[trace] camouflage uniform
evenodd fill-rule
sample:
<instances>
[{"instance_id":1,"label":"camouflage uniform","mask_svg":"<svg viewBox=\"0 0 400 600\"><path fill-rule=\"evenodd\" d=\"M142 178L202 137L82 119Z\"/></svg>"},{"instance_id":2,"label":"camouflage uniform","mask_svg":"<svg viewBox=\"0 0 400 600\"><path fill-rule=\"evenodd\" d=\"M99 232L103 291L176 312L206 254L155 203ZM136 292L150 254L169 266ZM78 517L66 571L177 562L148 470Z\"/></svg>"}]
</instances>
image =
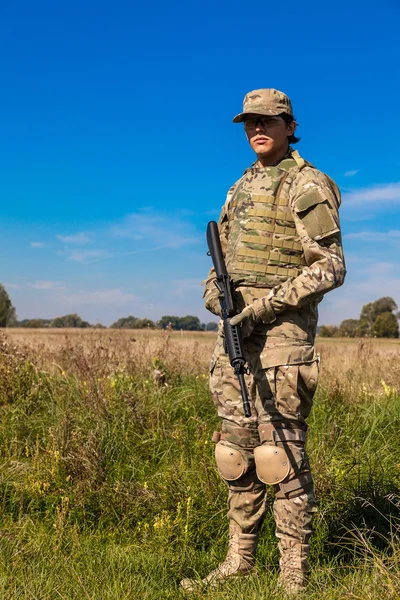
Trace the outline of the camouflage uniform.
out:
<instances>
[{"instance_id":1,"label":"camouflage uniform","mask_svg":"<svg viewBox=\"0 0 400 600\"><path fill-rule=\"evenodd\" d=\"M312 516L315 511L314 487L305 445L307 428L306 420L311 410L319 372L319 362L314 347L318 314L317 307L324 293L341 285L345 275L338 213L340 194L334 182L289 148L289 152L277 165L264 167L253 164L229 191L219 221L220 238L228 270L235 287L234 300L238 312L251 305L254 321L244 332L244 349L249 368L247 380L251 410L250 418L244 415L239 384L225 352L223 333L221 326L210 366L210 389L222 423L221 431L215 434L217 467L221 476L228 484L228 516L230 523L230 539L226 561L202 581L208 585L253 568L258 533L265 513L266 483L273 485L275 493L274 514L280 553L280 581L288 591L298 591L305 586ZM286 103L284 111L292 115L290 102L286 96L274 90L261 90L261 111L257 91L246 96L248 112L268 114L263 106L264 92L278 94L277 100ZM211 269L205 288L206 307L217 315L219 310L218 292L213 284L214 273ZM195 582L184 580L183 587L191 590Z\"/></svg>"}]
</instances>

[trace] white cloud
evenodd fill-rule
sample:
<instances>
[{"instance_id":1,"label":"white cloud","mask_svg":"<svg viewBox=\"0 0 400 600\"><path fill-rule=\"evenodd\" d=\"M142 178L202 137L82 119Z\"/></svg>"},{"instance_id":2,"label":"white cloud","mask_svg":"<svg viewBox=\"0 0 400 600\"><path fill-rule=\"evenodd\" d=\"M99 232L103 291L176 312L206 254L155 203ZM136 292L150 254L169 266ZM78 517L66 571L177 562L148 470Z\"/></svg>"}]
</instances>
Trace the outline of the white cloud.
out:
<instances>
[{"instance_id":1,"label":"white cloud","mask_svg":"<svg viewBox=\"0 0 400 600\"><path fill-rule=\"evenodd\" d=\"M357 204L389 202L396 203L400 202L400 182L390 183L382 185L377 185L347 192L343 194L343 204L351 204L353 205Z\"/></svg>"},{"instance_id":2,"label":"white cloud","mask_svg":"<svg viewBox=\"0 0 400 600\"><path fill-rule=\"evenodd\" d=\"M28 284L30 288L41 290L63 290L67 289L65 285L59 282L55 281L52 281L41 280L37 281L33 282L35 283Z\"/></svg>"},{"instance_id":3,"label":"white cloud","mask_svg":"<svg viewBox=\"0 0 400 600\"><path fill-rule=\"evenodd\" d=\"M344 176L347 177L351 177L356 175L359 171L359 169L355 170L351 170L344 173Z\"/></svg>"},{"instance_id":4,"label":"white cloud","mask_svg":"<svg viewBox=\"0 0 400 600\"><path fill-rule=\"evenodd\" d=\"M78 244L76 245L85 244L89 242L90 242L90 238L83 232L81 232L76 234L68 236L58 235L56 235L57 239L66 244Z\"/></svg>"},{"instance_id":5,"label":"white cloud","mask_svg":"<svg viewBox=\"0 0 400 600\"><path fill-rule=\"evenodd\" d=\"M400 242L400 230L390 230L386 232L363 231L345 234L343 238L349 239L353 239L362 241L375 242Z\"/></svg>"},{"instance_id":6,"label":"white cloud","mask_svg":"<svg viewBox=\"0 0 400 600\"><path fill-rule=\"evenodd\" d=\"M367 272L371 275L382 277L383 275L387 275L399 272L399 266L400 265L386 262L377 262L367 267Z\"/></svg>"},{"instance_id":7,"label":"white cloud","mask_svg":"<svg viewBox=\"0 0 400 600\"><path fill-rule=\"evenodd\" d=\"M130 293L126 293L117 288L113 289L98 290L92 291L82 290L72 291L67 293L57 294L58 299L62 301L67 306L71 306L78 310L80 306L93 305L99 305L116 306L120 307L129 305L137 299L136 295Z\"/></svg>"},{"instance_id":8,"label":"white cloud","mask_svg":"<svg viewBox=\"0 0 400 600\"><path fill-rule=\"evenodd\" d=\"M30 248L41 248L46 247L46 244L43 242L31 242L30 246L32 247Z\"/></svg>"},{"instance_id":9,"label":"white cloud","mask_svg":"<svg viewBox=\"0 0 400 600\"><path fill-rule=\"evenodd\" d=\"M17 307L17 311L20 319L27 318L51 318L70 313L78 313L83 319L93 323L101 322L108 325L121 317L130 314L147 316L153 309L151 302L141 302L135 294L123 291L119 288L94 290L76 289L61 284L57 282L43 281L28 285L30 292L20 293Z\"/></svg>"},{"instance_id":10,"label":"white cloud","mask_svg":"<svg viewBox=\"0 0 400 600\"><path fill-rule=\"evenodd\" d=\"M68 260L86 264L109 258L113 256L113 253L105 250L75 250L68 253L67 256Z\"/></svg>"},{"instance_id":11,"label":"white cloud","mask_svg":"<svg viewBox=\"0 0 400 600\"><path fill-rule=\"evenodd\" d=\"M200 279L196 278L197 279L186 279L176 280L172 281L172 294L175 296L185 296L193 292L197 293L197 295L201 296L203 292L201 285Z\"/></svg>"},{"instance_id":12,"label":"white cloud","mask_svg":"<svg viewBox=\"0 0 400 600\"><path fill-rule=\"evenodd\" d=\"M17 290L21 289L21 286L19 284L13 283L5 283L3 284L6 289Z\"/></svg>"},{"instance_id":13,"label":"white cloud","mask_svg":"<svg viewBox=\"0 0 400 600\"><path fill-rule=\"evenodd\" d=\"M129 238L135 241L143 240L150 249L178 248L184 245L199 243L202 239L191 222L182 218L182 214L169 214L158 212L151 209L126 216L119 224L113 226L111 232L114 237L124 237ZM151 248L152 244L156 247Z\"/></svg>"}]
</instances>

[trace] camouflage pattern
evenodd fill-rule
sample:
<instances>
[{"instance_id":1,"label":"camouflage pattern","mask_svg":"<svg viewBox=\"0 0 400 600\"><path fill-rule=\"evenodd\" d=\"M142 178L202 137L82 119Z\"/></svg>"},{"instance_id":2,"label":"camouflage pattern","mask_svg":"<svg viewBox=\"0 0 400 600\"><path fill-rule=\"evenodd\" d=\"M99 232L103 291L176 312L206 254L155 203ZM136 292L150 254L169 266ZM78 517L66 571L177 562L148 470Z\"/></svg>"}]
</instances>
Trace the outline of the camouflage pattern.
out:
<instances>
[{"instance_id":1,"label":"camouflage pattern","mask_svg":"<svg viewBox=\"0 0 400 600\"><path fill-rule=\"evenodd\" d=\"M252 413L250 417L245 418L239 382L229 362L229 358L224 349L224 338L220 330L210 364L210 388L219 416L224 419L222 433L235 424L242 429L242 436L248 435L247 447L244 440L240 439L240 447L250 448L256 445L251 439L254 435L258 436L258 425L272 421L290 420L304 423L311 410L313 398L317 386L319 371L319 362L313 346L293 346L291 354L285 346L283 354L279 348L277 354L289 359L287 364L274 365L270 366L264 356L263 348L268 340L264 331L269 326L257 325L250 337L244 339L244 352L250 371L245 377ZM236 438L229 440L236 443Z\"/></svg>"},{"instance_id":2,"label":"camouflage pattern","mask_svg":"<svg viewBox=\"0 0 400 600\"><path fill-rule=\"evenodd\" d=\"M270 325L258 324L255 330L254 349L264 367L310 362L313 358L313 349L318 317L318 305L325 293L342 285L346 273L342 249L338 211L340 203L340 195L334 181L307 163L297 173L293 181L287 179L279 194L288 198L298 237L301 243L306 263L301 272L295 277L271 276L268 282L255 274L230 272L235 284L235 305L239 311L263 298L277 318ZM232 226L236 230L235 220L241 211L240 206L236 201L238 195L247 203L249 196L240 196L242 181L247 172L229 191L219 222L221 244L224 254L228 255L238 238L231 239ZM272 196L276 191L276 181L265 176L272 168L252 166L250 176L251 180L246 185L263 191L266 196ZM213 283L215 274L212 268L205 283L206 307L218 315L218 292ZM243 215L241 226L244 230L250 219Z\"/></svg>"},{"instance_id":3,"label":"camouflage pattern","mask_svg":"<svg viewBox=\"0 0 400 600\"><path fill-rule=\"evenodd\" d=\"M312 519L316 509L313 493L308 493L289 499L276 499L274 503L274 516L276 524L276 535L279 541L280 559L280 572L279 585L284 588L286 592L297 592L305 587L305 577L308 568L309 542L312 531L311 526Z\"/></svg>"},{"instance_id":4,"label":"camouflage pattern","mask_svg":"<svg viewBox=\"0 0 400 600\"><path fill-rule=\"evenodd\" d=\"M239 479L228 481L228 518L243 532L257 534L265 513L265 486L257 477L254 459L254 448L262 444L276 444L284 449L290 462L290 471L285 480L274 486L275 496L274 513L281 557L281 582L289 592L303 589L306 577L312 516L315 511L314 488L305 444L306 420L311 411L319 373L319 361L314 349L318 312L317 307L324 294L343 283L346 271L342 251L338 211L340 203L340 194L334 182L290 150L288 155L278 164L272 167L252 166L230 190L219 221L221 244L234 285L234 300L238 313L250 307L254 318L243 321L244 351L250 372L245 376L252 416L245 418L239 384L225 352L223 330L220 325L216 346L210 362L210 388L222 425L218 443L230 445L240 451L247 467ZM263 247L243 236L265 236L266 226L273 226L271 247L283 236L296 245L279 251L287 256L301 257L305 264L294 272L269 272L246 267L250 264L271 266L271 252L267 260L262 255ZM207 306L217 314L217 291L212 283L215 275L212 269L206 281L205 295ZM240 247L262 250L260 254L237 268ZM256 209L276 211L273 217L266 212L256 222L257 214L248 214ZM267 440L262 430L279 432L284 436ZM280 257L278 268L289 267ZM278 218L278 210L285 213L285 219Z\"/></svg>"},{"instance_id":5,"label":"camouflage pattern","mask_svg":"<svg viewBox=\"0 0 400 600\"><path fill-rule=\"evenodd\" d=\"M269 116L275 116L284 113L293 116L292 104L287 95L275 89L261 89L255 90L246 94L243 104L243 112L237 115L233 119L234 123L242 122L246 114L257 114Z\"/></svg>"},{"instance_id":6,"label":"camouflage pattern","mask_svg":"<svg viewBox=\"0 0 400 600\"><path fill-rule=\"evenodd\" d=\"M257 535L242 533L239 527L232 520L230 527L228 549L226 559L215 569L208 574L203 580L189 579L183 579L180 583L180 587L186 592L194 592L199 591L199 588L214 588L220 583L229 578L245 575L254 568L255 562L255 554L257 543Z\"/></svg>"},{"instance_id":7,"label":"camouflage pattern","mask_svg":"<svg viewBox=\"0 0 400 600\"><path fill-rule=\"evenodd\" d=\"M248 467L243 477L234 481L227 481L229 487L228 502L228 516L243 532L256 534L260 528L266 511L266 486L257 479L254 461L254 448L265 442L261 433L263 424L274 423L278 425L288 424L306 431L305 422L312 408L314 394L318 383L319 359L313 354L313 360L307 363L283 365L265 368L260 360L259 348L262 344L262 336L253 334L244 341L246 357L251 371L246 377L252 416L244 417L240 387L224 349L224 340L221 331L210 364L210 387L218 413L222 420L220 443L227 443L240 450ZM281 567L282 579L287 589L300 589L304 583L307 570L312 515L315 511L315 501L309 462L303 442L288 442L283 445L293 459L288 477L281 485L274 486L276 494L274 513L281 557ZM279 488L305 474L310 474L308 489L305 493L281 494Z\"/></svg>"},{"instance_id":8,"label":"camouflage pattern","mask_svg":"<svg viewBox=\"0 0 400 600\"><path fill-rule=\"evenodd\" d=\"M289 197L290 183L299 172L300 168L295 160L290 157L280 162L279 166L263 168L261 175L260 169L254 168L248 169L242 178L220 221L229 220L229 240L225 258L228 271L233 281L258 287L271 287L287 280L289 276L298 276L301 272L301 267L306 265L303 249L297 233L291 207L289 205Z\"/></svg>"}]
</instances>

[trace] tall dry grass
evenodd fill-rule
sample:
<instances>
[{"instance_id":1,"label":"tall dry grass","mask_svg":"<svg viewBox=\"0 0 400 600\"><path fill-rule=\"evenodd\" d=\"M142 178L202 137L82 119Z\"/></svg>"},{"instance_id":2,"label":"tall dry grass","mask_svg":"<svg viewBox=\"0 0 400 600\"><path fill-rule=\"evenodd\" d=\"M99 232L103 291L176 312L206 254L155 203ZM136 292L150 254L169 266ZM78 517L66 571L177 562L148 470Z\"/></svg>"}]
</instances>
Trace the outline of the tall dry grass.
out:
<instances>
[{"instance_id":1,"label":"tall dry grass","mask_svg":"<svg viewBox=\"0 0 400 600\"><path fill-rule=\"evenodd\" d=\"M0 336L0 499L2 514L0 529L0 598L81 599L178 599L180 577L204 574L222 559L227 545L226 488L215 471L211 435L218 424L208 391L207 366L216 335L210 334L175 335L167 332L47 331L10 331ZM400 486L398 446L400 384L398 343L330 341L317 342L322 359L322 376L310 422L309 448L320 506L315 522L310 586L306 596L312 600L400 598L399 490ZM257 572L248 579L230 583L223 588L197 597L251 599L279 598L275 591L278 561L272 515L269 510L260 542ZM165 374L165 383L152 378L156 369Z\"/></svg>"}]
</instances>

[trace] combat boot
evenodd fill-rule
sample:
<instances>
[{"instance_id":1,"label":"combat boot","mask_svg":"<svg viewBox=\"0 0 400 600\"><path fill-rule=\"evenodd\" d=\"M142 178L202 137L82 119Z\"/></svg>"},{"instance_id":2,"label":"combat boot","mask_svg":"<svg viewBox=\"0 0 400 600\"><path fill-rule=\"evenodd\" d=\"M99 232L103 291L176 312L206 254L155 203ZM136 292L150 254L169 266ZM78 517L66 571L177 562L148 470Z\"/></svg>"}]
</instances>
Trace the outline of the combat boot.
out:
<instances>
[{"instance_id":1,"label":"combat boot","mask_svg":"<svg viewBox=\"0 0 400 600\"><path fill-rule=\"evenodd\" d=\"M298 594L306 590L308 563L308 559L310 547L308 544L301 544L294 540L290 540L286 539L280 539L279 547L280 553L280 572L277 587L282 590L289 596Z\"/></svg>"},{"instance_id":2,"label":"combat boot","mask_svg":"<svg viewBox=\"0 0 400 600\"><path fill-rule=\"evenodd\" d=\"M274 504L274 514L276 526L276 533L280 555L280 575L278 581L279 587L283 589L288 596L302 592L306 587L310 547L309 543L312 531L311 524L313 516L316 511L315 505L314 492L310 491L293 498L277 498Z\"/></svg>"},{"instance_id":3,"label":"combat boot","mask_svg":"<svg viewBox=\"0 0 400 600\"><path fill-rule=\"evenodd\" d=\"M197 591L202 587L214 587L226 580L237 576L246 574L254 568L255 562L255 555L258 535L242 533L241 530L235 522L231 520L230 527L228 550L226 558L217 568L212 571L202 580L188 579L183 579L180 583L181 589L187 592L192 592Z\"/></svg>"}]
</instances>

